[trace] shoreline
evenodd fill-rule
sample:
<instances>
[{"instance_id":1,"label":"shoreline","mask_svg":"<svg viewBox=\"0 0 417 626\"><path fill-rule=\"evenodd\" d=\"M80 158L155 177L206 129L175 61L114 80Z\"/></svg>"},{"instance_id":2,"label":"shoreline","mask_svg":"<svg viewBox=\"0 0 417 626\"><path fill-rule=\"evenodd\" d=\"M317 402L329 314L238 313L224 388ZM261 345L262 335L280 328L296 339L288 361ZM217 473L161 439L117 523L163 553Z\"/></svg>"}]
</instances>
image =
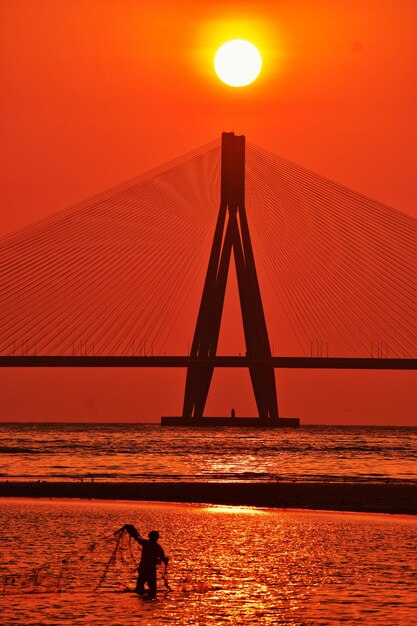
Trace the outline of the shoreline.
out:
<instances>
[{"instance_id":1,"label":"shoreline","mask_svg":"<svg viewBox=\"0 0 417 626\"><path fill-rule=\"evenodd\" d=\"M347 483L343 482L319 483L296 483L288 482L266 483L246 483L138 482L47 482L1 481L0 486L0 497L55 498L168 502L196 504L212 504L284 509L301 509L331 511L417 515L417 484L391 483Z\"/></svg>"}]
</instances>

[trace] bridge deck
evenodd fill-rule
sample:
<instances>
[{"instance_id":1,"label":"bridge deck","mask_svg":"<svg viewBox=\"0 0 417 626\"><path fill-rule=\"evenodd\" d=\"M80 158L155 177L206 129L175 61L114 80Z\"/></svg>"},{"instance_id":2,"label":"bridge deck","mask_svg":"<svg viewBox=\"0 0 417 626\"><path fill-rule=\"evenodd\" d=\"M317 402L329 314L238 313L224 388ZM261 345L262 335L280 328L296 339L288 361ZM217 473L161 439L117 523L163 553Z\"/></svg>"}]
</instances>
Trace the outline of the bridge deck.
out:
<instances>
[{"instance_id":1,"label":"bridge deck","mask_svg":"<svg viewBox=\"0 0 417 626\"><path fill-rule=\"evenodd\" d=\"M255 364L267 363L278 369L350 369L373 370L417 370L417 359L399 358L350 358L328 357L272 357L267 361L255 361L246 357L232 356L219 356L209 359L197 359L186 356L0 356L0 367L95 367L99 368L106 367L179 368L186 368L193 365L233 368L247 368Z\"/></svg>"}]
</instances>

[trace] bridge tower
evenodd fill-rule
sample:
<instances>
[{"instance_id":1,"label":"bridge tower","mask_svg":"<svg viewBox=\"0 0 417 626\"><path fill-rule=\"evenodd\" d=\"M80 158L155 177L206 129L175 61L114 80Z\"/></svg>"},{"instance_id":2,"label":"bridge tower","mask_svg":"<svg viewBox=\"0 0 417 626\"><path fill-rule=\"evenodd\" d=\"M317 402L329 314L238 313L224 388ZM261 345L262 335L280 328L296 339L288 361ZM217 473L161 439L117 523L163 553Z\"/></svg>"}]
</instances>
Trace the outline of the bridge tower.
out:
<instances>
[{"instance_id":1,"label":"bridge tower","mask_svg":"<svg viewBox=\"0 0 417 626\"><path fill-rule=\"evenodd\" d=\"M215 366L210 362L216 355L227 281L232 251L234 256L249 371L258 411L258 418L250 419L251 423L270 425L286 422L285 418L279 421L276 387L269 340L245 208L245 137L229 133L222 133L221 160L221 196L220 207L190 355L190 363L188 367L182 418L162 418L162 424L191 424L201 422ZM211 423L232 425L232 418L206 418ZM241 424L249 419L236 418L234 422Z\"/></svg>"}]
</instances>

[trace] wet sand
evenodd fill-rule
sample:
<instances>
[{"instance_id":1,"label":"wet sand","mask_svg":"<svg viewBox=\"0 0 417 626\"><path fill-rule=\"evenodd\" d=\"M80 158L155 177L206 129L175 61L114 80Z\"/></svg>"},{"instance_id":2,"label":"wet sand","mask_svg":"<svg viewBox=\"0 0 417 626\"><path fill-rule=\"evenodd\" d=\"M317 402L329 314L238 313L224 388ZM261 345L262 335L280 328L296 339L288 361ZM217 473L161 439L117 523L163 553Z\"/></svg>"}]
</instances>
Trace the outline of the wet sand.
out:
<instances>
[{"instance_id":1,"label":"wet sand","mask_svg":"<svg viewBox=\"0 0 417 626\"><path fill-rule=\"evenodd\" d=\"M91 482L6 482L0 482L0 497L65 498L174 502L253 506L272 508L281 508L344 511L401 514L417 515L417 483L303 483L299 482L257 483L189 483L155 482L151 483Z\"/></svg>"}]
</instances>

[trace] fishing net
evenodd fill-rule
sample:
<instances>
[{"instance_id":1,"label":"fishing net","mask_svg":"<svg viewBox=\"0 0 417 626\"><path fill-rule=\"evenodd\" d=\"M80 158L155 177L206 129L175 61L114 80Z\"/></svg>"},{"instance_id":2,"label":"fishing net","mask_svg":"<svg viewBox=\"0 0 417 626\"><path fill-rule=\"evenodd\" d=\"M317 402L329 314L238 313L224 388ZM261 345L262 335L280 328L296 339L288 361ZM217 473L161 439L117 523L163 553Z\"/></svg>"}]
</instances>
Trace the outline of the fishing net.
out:
<instances>
[{"instance_id":1,"label":"fishing net","mask_svg":"<svg viewBox=\"0 0 417 626\"><path fill-rule=\"evenodd\" d=\"M4 595L28 593L49 593L83 591L127 591L134 590L141 549L126 529L131 527L125 525L110 535L90 544L85 551L68 554L59 560L46 563L25 573L0 575L0 594ZM167 577L167 567L161 563L157 568L157 574L167 589L170 589Z\"/></svg>"}]
</instances>

